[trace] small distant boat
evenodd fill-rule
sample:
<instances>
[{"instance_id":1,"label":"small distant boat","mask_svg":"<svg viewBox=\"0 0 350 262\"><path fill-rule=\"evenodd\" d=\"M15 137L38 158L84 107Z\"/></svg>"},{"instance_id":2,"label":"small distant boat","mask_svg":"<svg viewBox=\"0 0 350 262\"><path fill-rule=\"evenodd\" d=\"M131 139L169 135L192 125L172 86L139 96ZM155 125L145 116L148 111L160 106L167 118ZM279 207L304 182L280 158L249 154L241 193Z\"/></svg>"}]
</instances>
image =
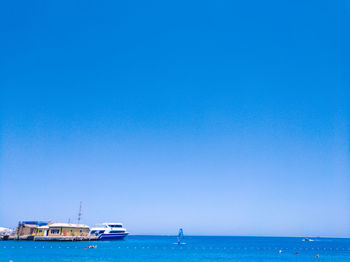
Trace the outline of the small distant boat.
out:
<instances>
[{"instance_id":1,"label":"small distant boat","mask_svg":"<svg viewBox=\"0 0 350 262\"><path fill-rule=\"evenodd\" d=\"M0 227L0 236L4 236L12 234L14 231L12 229L3 227Z\"/></svg>"},{"instance_id":2,"label":"small distant boat","mask_svg":"<svg viewBox=\"0 0 350 262\"><path fill-rule=\"evenodd\" d=\"M309 238L305 238L301 241L308 242L309 241L310 242L315 241Z\"/></svg>"},{"instance_id":3,"label":"small distant boat","mask_svg":"<svg viewBox=\"0 0 350 262\"><path fill-rule=\"evenodd\" d=\"M122 223L102 223L104 224L97 225L91 228L90 233L91 236L98 236L99 241L100 240L121 240L125 238L129 233L130 232L127 232Z\"/></svg>"}]
</instances>

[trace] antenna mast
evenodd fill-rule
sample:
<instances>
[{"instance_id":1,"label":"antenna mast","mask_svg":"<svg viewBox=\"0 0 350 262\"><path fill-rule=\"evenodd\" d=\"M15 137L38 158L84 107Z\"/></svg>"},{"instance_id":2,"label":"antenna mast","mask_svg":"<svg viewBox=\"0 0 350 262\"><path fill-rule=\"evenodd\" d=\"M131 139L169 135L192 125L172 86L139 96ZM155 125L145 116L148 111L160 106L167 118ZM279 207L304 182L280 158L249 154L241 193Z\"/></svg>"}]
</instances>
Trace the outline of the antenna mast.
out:
<instances>
[{"instance_id":1,"label":"antenna mast","mask_svg":"<svg viewBox=\"0 0 350 262\"><path fill-rule=\"evenodd\" d=\"M78 224L80 224L81 217L82 213L81 214L82 208L82 201L80 201L80 206L78 216Z\"/></svg>"}]
</instances>

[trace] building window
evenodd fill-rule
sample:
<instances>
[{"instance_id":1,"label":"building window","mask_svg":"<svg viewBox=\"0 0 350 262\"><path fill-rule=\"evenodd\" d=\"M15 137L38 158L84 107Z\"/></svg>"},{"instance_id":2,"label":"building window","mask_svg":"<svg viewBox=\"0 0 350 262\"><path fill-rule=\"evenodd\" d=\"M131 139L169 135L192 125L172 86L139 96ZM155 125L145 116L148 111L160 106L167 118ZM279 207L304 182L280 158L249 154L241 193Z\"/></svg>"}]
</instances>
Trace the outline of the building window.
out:
<instances>
[{"instance_id":1,"label":"building window","mask_svg":"<svg viewBox=\"0 0 350 262\"><path fill-rule=\"evenodd\" d=\"M51 229L50 232L50 234L59 234L60 230L58 229Z\"/></svg>"}]
</instances>

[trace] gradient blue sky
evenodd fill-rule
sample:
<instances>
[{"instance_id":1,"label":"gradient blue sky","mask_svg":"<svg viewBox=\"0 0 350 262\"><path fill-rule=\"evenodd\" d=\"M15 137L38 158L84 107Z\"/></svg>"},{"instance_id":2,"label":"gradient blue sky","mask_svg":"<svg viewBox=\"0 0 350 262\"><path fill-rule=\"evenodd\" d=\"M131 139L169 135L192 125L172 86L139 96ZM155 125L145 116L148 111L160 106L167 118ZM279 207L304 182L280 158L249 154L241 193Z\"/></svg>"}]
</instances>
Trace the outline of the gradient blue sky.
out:
<instances>
[{"instance_id":1,"label":"gradient blue sky","mask_svg":"<svg viewBox=\"0 0 350 262\"><path fill-rule=\"evenodd\" d=\"M91 224L107 221L122 221L133 234L175 234L181 225L186 234L217 235L293 235L350 236L350 154L349 150L350 52L350 1L64 1L0 1L0 76L1 99L0 226L15 226L18 220L35 219L62 221L76 221L80 200L84 201L82 223Z\"/></svg>"}]
</instances>

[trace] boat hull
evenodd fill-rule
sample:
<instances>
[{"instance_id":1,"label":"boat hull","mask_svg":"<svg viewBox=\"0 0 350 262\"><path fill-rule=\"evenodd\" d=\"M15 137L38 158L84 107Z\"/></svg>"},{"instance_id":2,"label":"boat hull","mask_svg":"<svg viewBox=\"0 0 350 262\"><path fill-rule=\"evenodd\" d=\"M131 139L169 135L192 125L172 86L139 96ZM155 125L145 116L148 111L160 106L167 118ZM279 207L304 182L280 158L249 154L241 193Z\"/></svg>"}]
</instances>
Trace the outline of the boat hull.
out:
<instances>
[{"instance_id":1,"label":"boat hull","mask_svg":"<svg viewBox=\"0 0 350 262\"><path fill-rule=\"evenodd\" d=\"M103 234L99 235L98 239L102 241L105 240L122 240L129 234L125 233L119 233L117 234Z\"/></svg>"}]
</instances>

